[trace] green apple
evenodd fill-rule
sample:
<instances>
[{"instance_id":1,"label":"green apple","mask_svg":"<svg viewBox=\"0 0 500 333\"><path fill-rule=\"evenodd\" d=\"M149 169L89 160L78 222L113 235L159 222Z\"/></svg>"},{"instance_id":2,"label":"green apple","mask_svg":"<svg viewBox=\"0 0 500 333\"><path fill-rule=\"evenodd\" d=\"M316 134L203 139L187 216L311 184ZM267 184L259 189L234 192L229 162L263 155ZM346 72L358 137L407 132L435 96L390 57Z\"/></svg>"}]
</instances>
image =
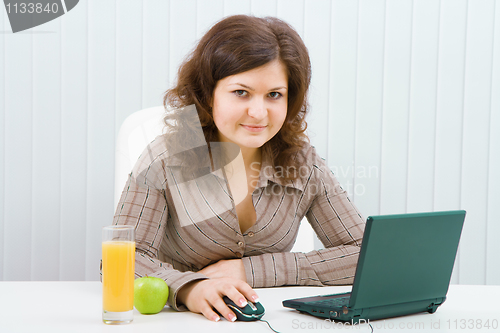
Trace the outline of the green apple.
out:
<instances>
[{"instance_id":1,"label":"green apple","mask_svg":"<svg viewBox=\"0 0 500 333\"><path fill-rule=\"evenodd\" d=\"M155 314L161 311L164 307L167 301L169 294L169 288L166 282L161 278L145 276L137 279L134 282L134 307L142 314Z\"/></svg>"}]
</instances>

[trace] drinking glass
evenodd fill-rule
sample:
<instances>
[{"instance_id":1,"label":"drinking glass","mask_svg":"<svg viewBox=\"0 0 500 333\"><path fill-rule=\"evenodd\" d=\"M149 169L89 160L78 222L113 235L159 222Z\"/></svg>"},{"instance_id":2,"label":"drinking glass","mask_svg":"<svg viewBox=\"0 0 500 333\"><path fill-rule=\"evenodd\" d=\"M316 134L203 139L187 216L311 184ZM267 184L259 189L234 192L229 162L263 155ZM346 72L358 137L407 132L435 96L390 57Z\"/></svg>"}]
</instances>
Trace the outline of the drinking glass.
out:
<instances>
[{"instance_id":1,"label":"drinking glass","mask_svg":"<svg viewBox=\"0 0 500 333\"><path fill-rule=\"evenodd\" d=\"M103 297L103 312L102 314L103 322L107 324L126 324L132 322L133 318L134 282L135 258L135 251L134 226L118 225L108 226L103 228L102 239L102 275Z\"/></svg>"}]
</instances>

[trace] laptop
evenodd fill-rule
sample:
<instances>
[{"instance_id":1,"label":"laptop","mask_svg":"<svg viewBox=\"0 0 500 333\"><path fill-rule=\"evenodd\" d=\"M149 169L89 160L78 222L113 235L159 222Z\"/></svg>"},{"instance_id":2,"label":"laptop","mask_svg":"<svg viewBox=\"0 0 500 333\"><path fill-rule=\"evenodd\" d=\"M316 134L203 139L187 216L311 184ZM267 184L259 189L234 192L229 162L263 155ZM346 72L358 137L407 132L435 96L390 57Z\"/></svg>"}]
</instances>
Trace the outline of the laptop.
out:
<instances>
[{"instance_id":1,"label":"laptop","mask_svg":"<svg viewBox=\"0 0 500 333\"><path fill-rule=\"evenodd\" d=\"M337 321L355 323L425 312L433 313L445 301L466 212L462 210L452 211L392 215L370 216L367 220L352 289L349 293L316 296L285 300L283 306L319 317Z\"/></svg>"}]
</instances>

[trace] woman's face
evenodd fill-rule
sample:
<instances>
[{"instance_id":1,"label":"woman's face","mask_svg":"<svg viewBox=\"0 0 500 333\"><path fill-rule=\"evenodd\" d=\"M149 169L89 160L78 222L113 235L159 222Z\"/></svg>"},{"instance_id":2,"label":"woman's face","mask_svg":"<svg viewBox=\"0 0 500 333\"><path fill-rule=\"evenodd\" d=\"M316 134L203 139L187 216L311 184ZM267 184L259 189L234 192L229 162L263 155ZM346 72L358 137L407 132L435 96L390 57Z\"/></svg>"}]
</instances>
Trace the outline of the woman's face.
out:
<instances>
[{"instance_id":1,"label":"woman's face","mask_svg":"<svg viewBox=\"0 0 500 333\"><path fill-rule=\"evenodd\" d=\"M288 87L288 80L285 67L280 61L275 60L260 67L241 73L226 77L218 81L214 90L213 109L213 118L219 132L219 140L223 142L231 142L237 144L242 150L246 148L259 148L272 138L282 127L287 113Z\"/></svg>"}]
</instances>

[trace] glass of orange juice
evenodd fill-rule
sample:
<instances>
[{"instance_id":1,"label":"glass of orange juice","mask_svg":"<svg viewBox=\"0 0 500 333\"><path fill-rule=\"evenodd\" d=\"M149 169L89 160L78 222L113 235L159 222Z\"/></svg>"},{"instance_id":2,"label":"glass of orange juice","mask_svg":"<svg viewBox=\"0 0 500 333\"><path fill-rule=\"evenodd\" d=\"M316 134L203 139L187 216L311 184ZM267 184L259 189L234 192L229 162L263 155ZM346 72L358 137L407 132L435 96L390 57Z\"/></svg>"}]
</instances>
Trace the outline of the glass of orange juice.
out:
<instances>
[{"instance_id":1,"label":"glass of orange juice","mask_svg":"<svg viewBox=\"0 0 500 333\"><path fill-rule=\"evenodd\" d=\"M134 282L135 258L135 230L134 226L119 225L108 226L103 228L102 241L102 275L103 297L103 322L107 324L126 324L132 322L133 318Z\"/></svg>"}]
</instances>

